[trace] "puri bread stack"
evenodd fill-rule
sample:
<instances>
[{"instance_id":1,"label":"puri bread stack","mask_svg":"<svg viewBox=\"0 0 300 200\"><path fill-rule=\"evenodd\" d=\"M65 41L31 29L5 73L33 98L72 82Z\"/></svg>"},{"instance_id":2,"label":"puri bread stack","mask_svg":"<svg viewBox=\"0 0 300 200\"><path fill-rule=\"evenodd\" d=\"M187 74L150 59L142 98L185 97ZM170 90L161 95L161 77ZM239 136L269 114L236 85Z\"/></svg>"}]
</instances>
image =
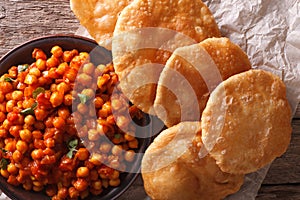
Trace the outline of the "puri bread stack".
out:
<instances>
[{"instance_id":1,"label":"puri bread stack","mask_svg":"<svg viewBox=\"0 0 300 200\"><path fill-rule=\"evenodd\" d=\"M272 73L256 69L251 69L251 63L243 50L228 39L221 36L219 29L209 9L199 0L188 0L174 1L168 0L150 1L144 0L122 1L83 1L71 0L72 9L81 22L100 45L108 38L112 37L112 46L108 45L112 50L114 66L120 81L119 87L132 103L145 112L155 115L161 119L168 128L159 134L147 150L142 161L142 175L146 192L154 200L166 200L223 199L227 196L238 191L243 183L244 176L249 173L254 172L268 164L285 152L289 144L291 136L291 110L286 97L286 88L282 80ZM78 11L82 2L86 2L86 7L89 11ZM98 22L106 18L112 19L107 21L109 25L103 26ZM107 8L105 12L99 13L102 7ZM113 5L117 5L113 11ZM109 28L102 32L105 27ZM86 20L85 15L89 15Z\"/></svg>"}]
</instances>

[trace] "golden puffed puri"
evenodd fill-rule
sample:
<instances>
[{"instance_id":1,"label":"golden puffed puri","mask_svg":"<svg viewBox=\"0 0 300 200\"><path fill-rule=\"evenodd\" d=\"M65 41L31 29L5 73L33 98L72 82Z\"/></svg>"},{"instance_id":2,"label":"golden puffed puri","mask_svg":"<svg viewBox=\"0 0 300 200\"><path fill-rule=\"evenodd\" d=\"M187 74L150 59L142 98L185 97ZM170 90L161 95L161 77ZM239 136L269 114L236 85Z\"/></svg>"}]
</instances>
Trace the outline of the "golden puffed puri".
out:
<instances>
[{"instance_id":1,"label":"golden puffed puri","mask_svg":"<svg viewBox=\"0 0 300 200\"><path fill-rule=\"evenodd\" d=\"M214 159L208 155L200 159L198 154L202 146L201 137L201 126L200 122L183 122L161 132L147 150L142 161L142 175L144 182L144 188L148 195L154 200L208 200L206 199L215 200L222 199L228 195L237 192L243 183L244 179L244 175L234 175L222 172L216 164Z\"/></svg>"},{"instance_id":2,"label":"golden puffed puri","mask_svg":"<svg viewBox=\"0 0 300 200\"><path fill-rule=\"evenodd\" d=\"M173 51L177 48L199 42L210 37L220 37L220 32L212 14L204 3L200 0L182 0L178 1L164 0L157 0L153 1L143 0L135 0L129 5L123 9L117 21L114 33L114 38L112 44L112 52L115 69L120 79L120 87L125 95L129 98L132 103L145 112L151 113L156 91L156 86L161 70Z\"/></svg>"},{"instance_id":3,"label":"golden puffed puri","mask_svg":"<svg viewBox=\"0 0 300 200\"><path fill-rule=\"evenodd\" d=\"M84 26L92 37L93 37L98 44L107 48L107 49L111 49L111 41L115 27L119 14L127 5L131 3L132 0L70 0L70 6L72 10L75 15L79 20L82 26Z\"/></svg>"},{"instance_id":4,"label":"golden puffed puri","mask_svg":"<svg viewBox=\"0 0 300 200\"><path fill-rule=\"evenodd\" d=\"M168 127L172 126L182 121L200 121L201 115L206 105L210 93L219 83L233 75L251 69L251 64L248 57L242 49L227 38L209 38L199 43L179 48L175 50L175 51L169 59L159 78L156 95L154 103L154 109L156 114L164 123Z\"/></svg>"},{"instance_id":5,"label":"golden puffed puri","mask_svg":"<svg viewBox=\"0 0 300 200\"><path fill-rule=\"evenodd\" d=\"M291 124L291 109L286 96L286 87L282 80L277 76L269 72L262 70L251 70L235 75L227 79L212 92L202 116L202 142L223 172L238 174L245 174L253 172L266 165L285 152L290 142L292 129Z\"/></svg>"}]
</instances>

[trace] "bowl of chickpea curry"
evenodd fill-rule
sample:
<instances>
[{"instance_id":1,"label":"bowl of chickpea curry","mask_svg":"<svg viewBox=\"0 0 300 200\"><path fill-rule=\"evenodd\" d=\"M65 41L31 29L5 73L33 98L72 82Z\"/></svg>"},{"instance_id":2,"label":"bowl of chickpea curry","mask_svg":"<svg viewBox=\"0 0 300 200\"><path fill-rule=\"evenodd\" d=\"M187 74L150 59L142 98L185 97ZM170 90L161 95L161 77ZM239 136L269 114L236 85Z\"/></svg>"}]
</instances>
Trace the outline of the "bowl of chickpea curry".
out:
<instances>
[{"instance_id":1,"label":"bowl of chickpea curry","mask_svg":"<svg viewBox=\"0 0 300 200\"><path fill-rule=\"evenodd\" d=\"M150 130L147 116L128 101L118 88L118 78L114 71L111 55L109 51L97 45L93 40L73 35L56 35L34 39L16 48L0 59L0 173L0 189L12 199L50 199L54 200L63 199L116 199L129 187L137 176L139 171L142 154L150 143ZM136 137L137 131L141 137Z\"/></svg>"}]
</instances>

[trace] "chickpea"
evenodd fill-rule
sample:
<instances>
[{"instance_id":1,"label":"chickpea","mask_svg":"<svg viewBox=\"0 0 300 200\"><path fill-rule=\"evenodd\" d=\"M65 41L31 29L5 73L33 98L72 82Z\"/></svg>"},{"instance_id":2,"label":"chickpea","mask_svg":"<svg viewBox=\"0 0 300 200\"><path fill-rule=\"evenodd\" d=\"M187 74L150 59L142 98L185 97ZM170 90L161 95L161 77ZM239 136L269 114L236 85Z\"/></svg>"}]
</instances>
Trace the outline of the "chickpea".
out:
<instances>
[{"instance_id":1,"label":"chickpea","mask_svg":"<svg viewBox=\"0 0 300 200\"><path fill-rule=\"evenodd\" d=\"M6 104L6 111L8 112L12 112L15 105L16 105L16 101L14 100L9 100Z\"/></svg>"},{"instance_id":2,"label":"chickpea","mask_svg":"<svg viewBox=\"0 0 300 200\"><path fill-rule=\"evenodd\" d=\"M133 150L129 150L128 152L127 150L124 156L125 160L129 162L132 162L134 160L135 156L135 152Z\"/></svg>"},{"instance_id":3,"label":"chickpea","mask_svg":"<svg viewBox=\"0 0 300 200\"><path fill-rule=\"evenodd\" d=\"M29 143L30 142L32 138L32 134L30 130L26 129L22 130L20 130L19 135L20 133L20 138L24 141Z\"/></svg>"},{"instance_id":4,"label":"chickpea","mask_svg":"<svg viewBox=\"0 0 300 200\"><path fill-rule=\"evenodd\" d=\"M53 148L55 145L55 140L52 138L46 138L48 139L44 140L45 146L49 148Z\"/></svg>"},{"instance_id":5,"label":"chickpea","mask_svg":"<svg viewBox=\"0 0 300 200\"><path fill-rule=\"evenodd\" d=\"M14 165L16 164L10 163L7 165L7 171L11 174L17 174L18 172L18 168Z\"/></svg>"},{"instance_id":6,"label":"chickpea","mask_svg":"<svg viewBox=\"0 0 300 200\"><path fill-rule=\"evenodd\" d=\"M85 114L88 112L88 106L86 104L80 103L77 105L77 108L78 112L84 115Z\"/></svg>"},{"instance_id":7,"label":"chickpea","mask_svg":"<svg viewBox=\"0 0 300 200\"><path fill-rule=\"evenodd\" d=\"M39 192L43 190L44 188L44 186L36 186L34 184L32 190L36 192Z\"/></svg>"},{"instance_id":8,"label":"chickpea","mask_svg":"<svg viewBox=\"0 0 300 200\"><path fill-rule=\"evenodd\" d=\"M39 58L45 60L46 60L47 56L46 55L41 49L35 48L32 53L32 58L39 59Z\"/></svg>"},{"instance_id":9,"label":"chickpea","mask_svg":"<svg viewBox=\"0 0 300 200\"><path fill-rule=\"evenodd\" d=\"M15 150L12 155L13 160L15 161L13 162L20 163L22 161L23 157L23 155L20 151L16 150Z\"/></svg>"},{"instance_id":10,"label":"chickpea","mask_svg":"<svg viewBox=\"0 0 300 200\"><path fill-rule=\"evenodd\" d=\"M13 91L13 89L14 89L12 84L8 82L0 82L0 90L4 95L8 93Z\"/></svg>"},{"instance_id":11,"label":"chickpea","mask_svg":"<svg viewBox=\"0 0 300 200\"><path fill-rule=\"evenodd\" d=\"M46 69L46 60L44 60L40 58L36 60L36 67L41 71L42 71Z\"/></svg>"},{"instance_id":12,"label":"chickpea","mask_svg":"<svg viewBox=\"0 0 300 200\"><path fill-rule=\"evenodd\" d=\"M103 156L101 154L95 153L93 154L92 154L91 158L89 160L91 163L97 166L100 166L101 165L103 160Z\"/></svg>"},{"instance_id":13,"label":"chickpea","mask_svg":"<svg viewBox=\"0 0 300 200\"><path fill-rule=\"evenodd\" d=\"M34 111L36 119L40 121L44 120L47 116L48 113L43 109L38 108L37 107Z\"/></svg>"},{"instance_id":14,"label":"chickpea","mask_svg":"<svg viewBox=\"0 0 300 200\"><path fill-rule=\"evenodd\" d=\"M7 151L14 152L16 149L16 141L14 140L10 140L12 141L7 142L5 146L5 148Z\"/></svg>"},{"instance_id":15,"label":"chickpea","mask_svg":"<svg viewBox=\"0 0 300 200\"><path fill-rule=\"evenodd\" d=\"M67 92L71 90L69 89L71 89L69 85L64 82L62 82L57 85L57 90L59 91L63 91L64 93L68 93Z\"/></svg>"},{"instance_id":16,"label":"chickpea","mask_svg":"<svg viewBox=\"0 0 300 200\"><path fill-rule=\"evenodd\" d=\"M74 187L70 187L68 190L70 198L74 199L75 198L79 197L80 194L78 190Z\"/></svg>"},{"instance_id":17,"label":"chickpea","mask_svg":"<svg viewBox=\"0 0 300 200\"><path fill-rule=\"evenodd\" d=\"M58 129L62 129L65 125L65 120L61 117L55 117L53 120L53 126Z\"/></svg>"},{"instance_id":18,"label":"chickpea","mask_svg":"<svg viewBox=\"0 0 300 200\"><path fill-rule=\"evenodd\" d=\"M111 174L109 178L112 179L118 179L120 175L120 172L116 170L114 170L112 174Z\"/></svg>"},{"instance_id":19,"label":"chickpea","mask_svg":"<svg viewBox=\"0 0 300 200\"><path fill-rule=\"evenodd\" d=\"M133 149L138 148L138 141L136 138L133 140L128 142L128 146Z\"/></svg>"},{"instance_id":20,"label":"chickpea","mask_svg":"<svg viewBox=\"0 0 300 200\"><path fill-rule=\"evenodd\" d=\"M17 91L13 91L12 94L12 99L18 101L22 100L23 98L23 92L21 91L15 90Z\"/></svg>"},{"instance_id":21,"label":"chickpea","mask_svg":"<svg viewBox=\"0 0 300 200\"><path fill-rule=\"evenodd\" d=\"M113 179L109 180L109 185L115 187L120 185L120 179Z\"/></svg>"},{"instance_id":22,"label":"chickpea","mask_svg":"<svg viewBox=\"0 0 300 200\"><path fill-rule=\"evenodd\" d=\"M59 46L56 46L52 47L50 52L54 55L53 56L57 57L58 58L62 56L63 56L63 51L61 47Z\"/></svg>"},{"instance_id":23,"label":"chickpea","mask_svg":"<svg viewBox=\"0 0 300 200\"><path fill-rule=\"evenodd\" d=\"M47 68L54 68L58 66L59 65L59 61L58 58L57 58L54 56L51 57L46 60L46 64Z\"/></svg>"},{"instance_id":24,"label":"chickpea","mask_svg":"<svg viewBox=\"0 0 300 200\"><path fill-rule=\"evenodd\" d=\"M76 153L76 157L81 161L87 160L89 156L89 151L85 148L79 148L77 152Z\"/></svg>"},{"instance_id":25,"label":"chickpea","mask_svg":"<svg viewBox=\"0 0 300 200\"><path fill-rule=\"evenodd\" d=\"M66 199L68 195L68 189L65 187L63 187L59 189L57 193L58 198L61 199Z\"/></svg>"},{"instance_id":26,"label":"chickpea","mask_svg":"<svg viewBox=\"0 0 300 200\"><path fill-rule=\"evenodd\" d=\"M23 155L28 149L28 145L25 141L19 140L16 144L16 149L22 153Z\"/></svg>"},{"instance_id":27,"label":"chickpea","mask_svg":"<svg viewBox=\"0 0 300 200\"><path fill-rule=\"evenodd\" d=\"M94 188L96 190L101 190L102 188L102 182L99 180L95 181L94 180L91 184L92 188Z\"/></svg>"},{"instance_id":28,"label":"chickpea","mask_svg":"<svg viewBox=\"0 0 300 200\"><path fill-rule=\"evenodd\" d=\"M73 98L71 94L66 94L64 97L63 101L64 105L69 106L73 105L72 104Z\"/></svg>"},{"instance_id":29,"label":"chickpea","mask_svg":"<svg viewBox=\"0 0 300 200\"><path fill-rule=\"evenodd\" d=\"M93 181L97 181L99 176L97 170L96 169L92 169L91 171L90 169L90 180Z\"/></svg>"},{"instance_id":30,"label":"chickpea","mask_svg":"<svg viewBox=\"0 0 300 200\"><path fill-rule=\"evenodd\" d=\"M94 102L95 108L97 109L101 108L104 103L103 99L100 97L95 97Z\"/></svg>"},{"instance_id":31,"label":"chickpea","mask_svg":"<svg viewBox=\"0 0 300 200\"><path fill-rule=\"evenodd\" d=\"M82 178L90 176L89 175L89 169L86 167L79 167L77 170L76 175L78 178Z\"/></svg>"},{"instance_id":32,"label":"chickpea","mask_svg":"<svg viewBox=\"0 0 300 200\"><path fill-rule=\"evenodd\" d=\"M122 151L122 147L119 145L114 145L112 148L112 154L115 155L121 155L123 150Z\"/></svg>"},{"instance_id":33,"label":"chickpea","mask_svg":"<svg viewBox=\"0 0 300 200\"><path fill-rule=\"evenodd\" d=\"M58 116L66 120L70 115L70 112L68 108L67 107L63 107L59 109L58 112Z\"/></svg>"},{"instance_id":34,"label":"chickpea","mask_svg":"<svg viewBox=\"0 0 300 200\"><path fill-rule=\"evenodd\" d=\"M50 85L50 90L52 93L56 91L57 91L57 84L54 83Z\"/></svg>"},{"instance_id":35,"label":"chickpea","mask_svg":"<svg viewBox=\"0 0 300 200\"><path fill-rule=\"evenodd\" d=\"M8 135L8 131L2 128L0 130L0 138L6 138Z\"/></svg>"},{"instance_id":36,"label":"chickpea","mask_svg":"<svg viewBox=\"0 0 300 200\"><path fill-rule=\"evenodd\" d=\"M103 153L109 153L112 148L112 145L106 142L104 142L100 145L99 150Z\"/></svg>"},{"instance_id":37,"label":"chickpea","mask_svg":"<svg viewBox=\"0 0 300 200\"><path fill-rule=\"evenodd\" d=\"M8 171L1 168L0 171L1 175L6 178L8 178L10 174L9 173Z\"/></svg>"},{"instance_id":38,"label":"chickpea","mask_svg":"<svg viewBox=\"0 0 300 200\"><path fill-rule=\"evenodd\" d=\"M90 75L83 73L82 73L78 75L78 79L77 79L79 82L80 83L83 85L90 85L92 82L92 77Z\"/></svg>"},{"instance_id":39,"label":"chickpea","mask_svg":"<svg viewBox=\"0 0 300 200\"><path fill-rule=\"evenodd\" d=\"M25 78L24 83L29 84L27 85L32 85L38 83L38 80L36 76L35 75L27 74Z\"/></svg>"},{"instance_id":40,"label":"chickpea","mask_svg":"<svg viewBox=\"0 0 300 200\"><path fill-rule=\"evenodd\" d=\"M11 126L9 130L9 133L16 138L20 137L19 136L19 133L21 129L22 131L22 126L18 125L13 125L15 126Z\"/></svg>"},{"instance_id":41,"label":"chickpea","mask_svg":"<svg viewBox=\"0 0 300 200\"><path fill-rule=\"evenodd\" d=\"M72 68L68 70L67 70L65 74L64 75L70 82L74 82L76 79L77 74L77 70L76 70Z\"/></svg>"},{"instance_id":42,"label":"chickpea","mask_svg":"<svg viewBox=\"0 0 300 200\"><path fill-rule=\"evenodd\" d=\"M97 130L95 129L90 129L88 132L88 139L91 141L95 141L99 139L100 135L99 135Z\"/></svg>"},{"instance_id":43,"label":"chickpea","mask_svg":"<svg viewBox=\"0 0 300 200\"><path fill-rule=\"evenodd\" d=\"M33 67L35 68L31 68L29 71L29 74L35 76L36 77L40 77L41 75L41 74L40 70L36 67Z\"/></svg>"},{"instance_id":44,"label":"chickpea","mask_svg":"<svg viewBox=\"0 0 300 200\"><path fill-rule=\"evenodd\" d=\"M32 115L27 115L24 119L24 123L28 125L33 125L35 122L35 117Z\"/></svg>"},{"instance_id":45,"label":"chickpea","mask_svg":"<svg viewBox=\"0 0 300 200\"><path fill-rule=\"evenodd\" d=\"M37 160L42 159L44 155L43 152L43 150L41 149L34 149L31 153L31 155L32 159Z\"/></svg>"},{"instance_id":46,"label":"chickpea","mask_svg":"<svg viewBox=\"0 0 300 200\"><path fill-rule=\"evenodd\" d=\"M86 188L87 190L88 184L88 183L85 179L79 178L73 183L73 185L79 192L80 190L80 192L85 190Z\"/></svg>"},{"instance_id":47,"label":"chickpea","mask_svg":"<svg viewBox=\"0 0 300 200\"><path fill-rule=\"evenodd\" d=\"M22 185L24 189L30 191L28 190L32 190L33 185L32 182L28 181L24 182L26 183L22 183L24 184Z\"/></svg>"},{"instance_id":48,"label":"chickpea","mask_svg":"<svg viewBox=\"0 0 300 200\"><path fill-rule=\"evenodd\" d=\"M93 75L95 67L92 63L87 63L83 65L83 70L82 68L83 72L84 73L89 75Z\"/></svg>"},{"instance_id":49,"label":"chickpea","mask_svg":"<svg viewBox=\"0 0 300 200\"><path fill-rule=\"evenodd\" d=\"M64 100L64 96L63 93L57 92L57 91L53 93L52 92L50 99L50 101L53 107L56 107L62 104Z\"/></svg>"}]
</instances>

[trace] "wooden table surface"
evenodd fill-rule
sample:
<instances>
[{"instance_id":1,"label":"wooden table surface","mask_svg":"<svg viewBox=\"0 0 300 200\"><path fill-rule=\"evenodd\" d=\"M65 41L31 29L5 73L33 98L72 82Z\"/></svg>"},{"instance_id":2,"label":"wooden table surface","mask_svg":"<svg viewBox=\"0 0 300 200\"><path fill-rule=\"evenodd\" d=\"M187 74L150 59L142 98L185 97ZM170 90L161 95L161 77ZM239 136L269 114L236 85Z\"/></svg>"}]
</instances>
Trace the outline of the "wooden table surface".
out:
<instances>
[{"instance_id":1,"label":"wooden table surface","mask_svg":"<svg viewBox=\"0 0 300 200\"><path fill-rule=\"evenodd\" d=\"M24 1L18 0L0 0L0 57L18 45L30 39L45 35L62 33L65 34L71 34L76 32L80 25L78 21L73 14L70 9L68 0L28 0ZM300 110L298 105L298 109L292 122L293 126L293 134L291 143L289 149L282 157L277 159L273 162L256 199L260 200L273 199L300 199L300 115ZM133 193L142 188L142 180L139 178L130 189L129 193ZM134 199L141 199L138 195Z\"/></svg>"}]
</instances>

